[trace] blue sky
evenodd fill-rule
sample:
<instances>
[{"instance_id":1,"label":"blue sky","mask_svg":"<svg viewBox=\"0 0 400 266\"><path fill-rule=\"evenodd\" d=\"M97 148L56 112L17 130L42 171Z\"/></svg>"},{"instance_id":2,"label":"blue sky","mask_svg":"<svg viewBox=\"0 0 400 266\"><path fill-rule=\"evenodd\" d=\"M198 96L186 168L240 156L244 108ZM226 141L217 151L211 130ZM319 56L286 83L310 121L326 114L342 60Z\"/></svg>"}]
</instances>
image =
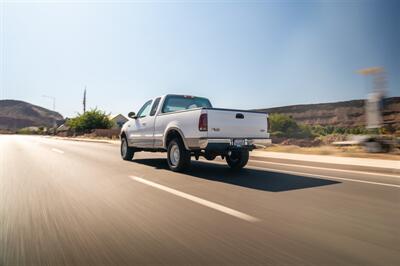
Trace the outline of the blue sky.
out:
<instances>
[{"instance_id":1,"label":"blue sky","mask_svg":"<svg viewBox=\"0 0 400 266\"><path fill-rule=\"evenodd\" d=\"M214 106L232 108L253 108L365 98L367 92L365 79L355 73L358 69L373 66L384 66L388 74L389 96L400 96L400 4L395 1L284 1L231 2L227 1L212 2L152 1L16 1L0 0L1 28L0 50L1 62L0 99L18 99L51 108L51 101L41 96L45 94L55 96L57 100L56 109L65 116L71 116L82 110L82 98L84 85L88 88L88 106L100 108L113 113L137 111L146 100L161 94L180 93L205 96L210 98Z\"/></svg>"}]
</instances>

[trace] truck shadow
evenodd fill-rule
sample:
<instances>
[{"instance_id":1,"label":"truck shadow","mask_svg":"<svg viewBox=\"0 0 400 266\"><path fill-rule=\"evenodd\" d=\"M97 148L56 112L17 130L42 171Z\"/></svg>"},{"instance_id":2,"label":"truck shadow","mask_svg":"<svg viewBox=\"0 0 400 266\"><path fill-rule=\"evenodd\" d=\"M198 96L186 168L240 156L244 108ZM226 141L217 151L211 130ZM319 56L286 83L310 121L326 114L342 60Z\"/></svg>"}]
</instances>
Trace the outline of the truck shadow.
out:
<instances>
[{"instance_id":1,"label":"truck shadow","mask_svg":"<svg viewBox=\"0 0 400 266\"><path fill-rule=\"evenodd\" d=\"M325 179L308 177L304 176L273 172L266 170L262 170L245 168L240 171L234 171L224 165L209 163L198 161L193 161L191 168L182 174L213 181L220 182L253 189L272 192L281 192L293 190L311 188L337 184L342 182ZM168 166L165 159L157 158L153 158L151 159L137 159L132 162L150 166L159 169L169 170Z\"/></svg>"}]
</instances>

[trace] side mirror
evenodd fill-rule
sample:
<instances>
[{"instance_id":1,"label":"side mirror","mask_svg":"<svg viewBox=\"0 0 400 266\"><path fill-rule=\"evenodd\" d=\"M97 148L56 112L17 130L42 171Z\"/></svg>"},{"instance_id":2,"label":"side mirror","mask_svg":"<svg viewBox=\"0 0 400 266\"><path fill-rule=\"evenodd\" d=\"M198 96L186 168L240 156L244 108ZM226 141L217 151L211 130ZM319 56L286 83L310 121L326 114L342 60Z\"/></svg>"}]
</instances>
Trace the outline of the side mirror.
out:
<instances>
[{"instance_id":1,"label":"side mirror","mask_svg":"<svg viewBox=\"0 0 400 266\"><path fill-rule=\"evenodd\" d=\"M129 118L136 119L137 117L135 113L136 112L129 112L128 115Z\"/></svg>"}]
</instances>

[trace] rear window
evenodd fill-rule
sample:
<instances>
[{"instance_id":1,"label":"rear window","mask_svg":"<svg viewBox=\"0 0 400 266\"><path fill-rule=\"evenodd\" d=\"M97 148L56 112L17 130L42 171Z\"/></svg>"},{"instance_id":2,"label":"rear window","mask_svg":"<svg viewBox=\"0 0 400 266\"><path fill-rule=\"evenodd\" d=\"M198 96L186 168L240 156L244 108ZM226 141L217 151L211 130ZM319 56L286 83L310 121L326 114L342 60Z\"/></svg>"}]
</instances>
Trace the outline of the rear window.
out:
<instances>
[{"instance_id":1,"label":"rear window","mask_svg":"<svg viewBox=\"0 0 400 266\"><path fill-rule=\"evenodd\" d=\"M161 112L165 113L179 111L190 109L206 107L204 108L212 108L211 104L209 100L205 98L188 96L167 96Z\"/></svg>"}]
</instances>

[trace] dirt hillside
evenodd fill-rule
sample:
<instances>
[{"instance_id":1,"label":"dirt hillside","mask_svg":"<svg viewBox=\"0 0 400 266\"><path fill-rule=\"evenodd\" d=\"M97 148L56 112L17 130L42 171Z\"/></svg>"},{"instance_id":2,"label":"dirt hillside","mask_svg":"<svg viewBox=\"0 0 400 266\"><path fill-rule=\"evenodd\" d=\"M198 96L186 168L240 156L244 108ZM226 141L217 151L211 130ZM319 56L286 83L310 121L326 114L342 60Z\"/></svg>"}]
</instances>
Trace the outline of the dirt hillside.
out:
<instances>
[{"instance_id":1,"label":"dirt hillside","mask_svg":"<svg viewBox=\"0 0 400 266\"><path fill-rule=\"evenodd\" d=\"M271 113L279 113L288 115L294 118L297 122L312 125L331 125L339 127L348 127L365 126L366 121L365 110L365 100L352 100L350 101L337 102L331 103L311 104L287 106L281 107L262 109L258 109L256 110ZM387 123L392 124L395 128L400 129L400 97L392 97L384 99L383 108L383 114L384 122Z\"/></svg>"},{"instance_id":2,"label":"dirt hillside","mask_svg":"<svg viewBox=\"0 0 400 266\"><path fill-rule=\"evenodd\" d=\"M0 129L14 130L26 127L33 126L40 126L51 127L55 119L58 123L63 120L63 116L58 113L26 102L14 100L0 100Z\"/></svg>"}]
</instances>

